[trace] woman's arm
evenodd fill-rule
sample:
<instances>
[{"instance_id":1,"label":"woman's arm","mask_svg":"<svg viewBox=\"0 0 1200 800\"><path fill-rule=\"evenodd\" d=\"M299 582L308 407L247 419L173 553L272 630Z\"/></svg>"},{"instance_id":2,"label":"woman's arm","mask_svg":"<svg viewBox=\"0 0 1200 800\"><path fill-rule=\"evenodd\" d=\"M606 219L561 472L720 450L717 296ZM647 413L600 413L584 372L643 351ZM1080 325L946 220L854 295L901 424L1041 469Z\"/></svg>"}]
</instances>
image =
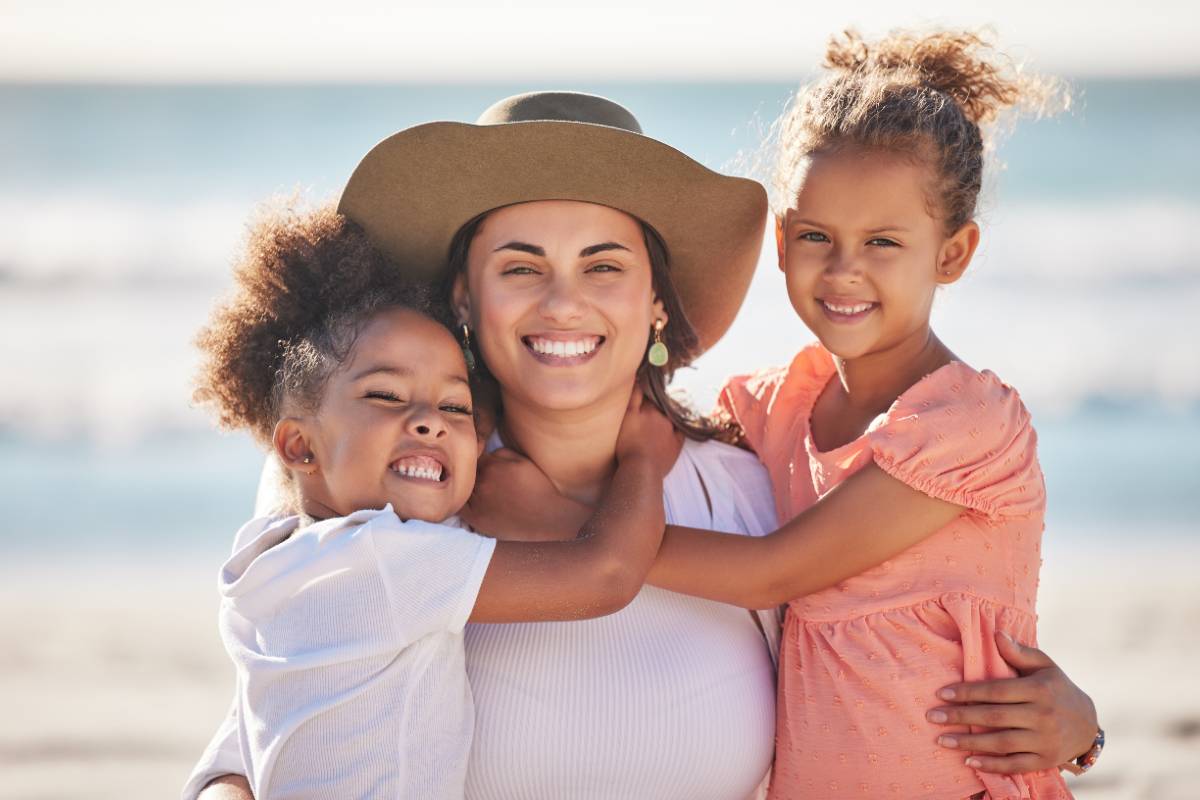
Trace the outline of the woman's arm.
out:
<instances>
[{"instance_id":1,"label":"woman's arm","mask_svg":"<svg viewBox=\"0 0 1200 800\"><path fill-rule=\"evenodd\" d=\"M672 526L668 528L647 582L662 588L754 609L771 608L838 583L895 556L945 526L964 511L961 506L933 498L888 475L873 463L860 470L807 510L765 537L744 537Z\"/></svg>"},{"instance_id":2,"label":"woman's arm","mask_svg":"<svg viewBox=\"0 0 1200 800\"><path fill-rule=\"evenodd\" d=\"M996 640L1001 655L1019 673L1019 677L950 685L939 691L939 697L951 704L931 709L926 716L935 724L950 726L968 725L990 729L982 733L955 733L939 737L942 747L972 753L973 767L989 772L1006 774L1053 768L1071 762L1089 750L1099 729L1096 710L1092 699L1074 684L1049 656L1037 648L1024 646L999 633Z\"/></svg>"}]
</instances>

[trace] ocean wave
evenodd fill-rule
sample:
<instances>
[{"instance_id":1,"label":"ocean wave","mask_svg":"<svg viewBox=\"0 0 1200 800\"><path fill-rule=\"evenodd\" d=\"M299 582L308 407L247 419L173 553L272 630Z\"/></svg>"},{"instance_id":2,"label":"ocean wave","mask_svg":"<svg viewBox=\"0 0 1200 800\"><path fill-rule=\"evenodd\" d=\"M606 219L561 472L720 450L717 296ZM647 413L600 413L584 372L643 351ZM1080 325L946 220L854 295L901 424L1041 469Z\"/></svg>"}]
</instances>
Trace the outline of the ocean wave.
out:
<instances>
[{"instance_id":1,"label":"ocean wave","mask_svg":"<svg viewBox=\"0 0 1200 800\"><path fill-rule=\"evenodd\" d=\"M0 383L0 428L48 440L80 438L108 442L133 441L167 431L205 429L209 418L189 405L196 357L190 343L214 299L228 287L229 264L240 242L253 202L203 200L172 206L109 201L86 196L33 199L0 196L7 234L0 241L0 335L5 339L6 379ZM1188 240L1200 217L1200 205L1148 200L1118 205L1027 203L1000 208L983 219L984 246L966 279L940 293L934 312L935 330L970 364L991 369L1020 389L1030 406L1043 413L1066 413L1100 403L1179 409L1200 404L1200 315L1200 262ZM727 375L787 361L811 337L789 306L769 241L745 306L728 335L691 370L681 371L675 382L707 408Z\"/></svg>"},{"instance_id":2,"label":"ocean wave","mask_svg":"<svg viewBox=\"0 0 1200 800\"><path fill-rule=\"evenodd\" d=\"M0 239L0 285L57 287L96 286L182 285L223 280L244 234L246 220L255 207L253 200L204 199L174 204L140 202L82 192L40 196L0 195L0 218L5 220L6 235Z\"/></svg>"},{"instance_id":3,"label":"ocean wave","mask_svg":"<svg viewBox=\"0 0 1200 800\"><path fill-rule=\"evenodd\" d=\"M0 218L5 219L6 235L0 241L0 283L11 285L75 286L102 285L122 286L188 284L223 281L256 204L252 199L203 199L175 204L138 202L84 193L40 196L0 195ZM1173 199L1142 198L1122 203L1004 202L980 215L984 237L969 279L1011 283L1033 281L1044 287L1075 284L1079 289L1146 286L1157 288L1200 282L1200 257L1191 239L1200 223L1200 205Z\"/></svg>"}]
</instances>

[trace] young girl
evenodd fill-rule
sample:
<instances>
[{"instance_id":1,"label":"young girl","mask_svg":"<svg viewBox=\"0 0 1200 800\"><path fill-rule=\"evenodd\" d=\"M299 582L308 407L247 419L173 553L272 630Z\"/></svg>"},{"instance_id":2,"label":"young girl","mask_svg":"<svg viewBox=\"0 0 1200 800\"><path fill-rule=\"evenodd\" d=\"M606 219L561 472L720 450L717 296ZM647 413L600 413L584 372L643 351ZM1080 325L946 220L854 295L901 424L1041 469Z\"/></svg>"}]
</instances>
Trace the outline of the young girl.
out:
<instances>
[{"instance_id":1,"label":"young girl","mask_svg":"<svg viewBox=\"0 0 1200 800\"><path fill-rule=\"evenodd\" d=\"M776 217L779 257L793 307L818 338L786 367L732 379L720 395L721 407L771 472L782 529L758 539L669 527L648 582L672 590L753 608L788 605L780 667L776 758L770 796L777 798L1070 798L1057 770L1004 775L983 772L977 758L954 756L959 730L939 728L927 707L946 684L1011 676L996 636L1035 643L1035 602L1046 496L1029 415L1015 391L992 373L966 366L929 328L935 290L963 276L981 235L973 217L982 175L984 146L981 128L1003 108L1045 94L1034 82L1008 75L982 41L969 33L941 33L923 37L901 33L871 44L851 34L829 46L827 76L801 92L784 124L779 182L787 208ZM1018 733L1001 752L1025 750Z\"/></svg>"},{"instance_id":2,"label":"young girl","mask_svg":"<svg viewBox=\"0 0 1200 800\"><path fill-rule=\"evenodd\" d=\"M965 365L929 328L935 290L960 278L970 263L981 234L973 219L985 155L981 127L1001 109L1046 93L1029 80L1009 75L979 38L967 33L900 34L870 44L852 33L830 45L825 78L802 91L784 124L779 182L787 208L776 218L779 256L793 308L818 338L786 367L730 380L719 401L772 474L783 529L761 540L669 532L649 581L661 586L756 608L788 602L780 673L777 744L771 797L1069 798L1058 771L995 776L937 746L939 730L925 718L930 698L947 683L1012 675L997 647L996 634L1032 644L1045 498L1033 427L1017 392L992 373Z\"/></svg>"},{"instance_id":3,"label":"young girl","mask_svg":"<svg viewBox=\"0 0 1200 800\"><path fill-rule=\"evenodd\" d=\"M236 274L237 295L218 310L198 341L206 359L197 398L214 406L222 425L247 429L272 448L287 472L292 506L281 516L255 519L243 526L219 578L221 635L237 668L236 720L246 774L256 797L381 797L462 798L474 714L464 665L463 626L467 621L498 622L583 619L613 613L637 594L663 532L662 479L671 463L645 444L672 435L666 419L642 411L635 392L619 436L617 471L605 501L578 541L541 543L498 542L466 530L452 519L471 494L479 450L464 354L424 291L399 285L394 267L374 250L358 227L329 209L305 216L278 214L261 223Z\"/></svg>"}]
</instances>

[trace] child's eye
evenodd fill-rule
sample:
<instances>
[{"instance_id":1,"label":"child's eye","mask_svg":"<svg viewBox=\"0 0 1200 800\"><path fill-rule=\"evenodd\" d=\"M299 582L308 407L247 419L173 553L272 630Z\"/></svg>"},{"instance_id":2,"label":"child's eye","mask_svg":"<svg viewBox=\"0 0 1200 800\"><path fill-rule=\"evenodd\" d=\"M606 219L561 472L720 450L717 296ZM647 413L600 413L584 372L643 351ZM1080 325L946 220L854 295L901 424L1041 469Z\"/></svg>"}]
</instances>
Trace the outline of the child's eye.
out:
<instances>
[{"instance_id":1,"label":"child's eye","mask_svg":"<svg viewBox=\"0 0 1200 800\"><path fill-rule=\"evenodd\" d=\"M814 242L828 242L829 240L826 235L817 231L805 231L797 236L798 240Z\"/></svg>"},{"instance_id":2,"label":"child's eye","mask_svg":"<svg viewBox=\"0 0 1200 800\"><path fill-rule=\"evenodd\" d=\"M450 413L469 415L474 414L471 408L467 406L458 404L448 403L441 406L441 410Z\"/></svg>"},{"instance_id":3,"label":"child's eye","mask_svg":"<svg viewBox=\"0 0 1200 800\"><path fill-rule=\"evenodd\" d=\"M403 402L400 397L391 392L380 390L367 391L365 397L369 399L378 399L393 402Z\"/></svg>"},{"instance_id":4,"label":"child's eye","mask_svg":"<svg viewBox=\"0 0 1200 800\"><path fill-rule=\"evenodd\" d=\"M878 237L868 241L866 244L884 247L900 247L899 243L887 238Z\"/></svg>"}]
</instances>

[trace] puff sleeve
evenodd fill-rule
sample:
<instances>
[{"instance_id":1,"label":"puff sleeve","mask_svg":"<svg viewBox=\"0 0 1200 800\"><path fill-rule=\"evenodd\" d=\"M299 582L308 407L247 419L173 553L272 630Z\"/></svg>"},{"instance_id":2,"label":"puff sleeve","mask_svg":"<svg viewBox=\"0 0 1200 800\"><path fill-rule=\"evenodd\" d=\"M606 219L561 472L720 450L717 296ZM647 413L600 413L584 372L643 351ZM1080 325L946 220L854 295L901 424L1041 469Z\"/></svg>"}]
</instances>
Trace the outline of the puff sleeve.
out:
<instances>
[{"instance_id":1,"label":"puff sleeve","mask_svg":"<svg viewBox=\"0 0 1200 800\"><path fill-rule=\"evenodd\" d=\"M874 460L888 474L930 496L950 502L990 518L1029 516L1044 509L1045 497L1044 479L1036 455L1036 436L1028 412L1015 390L989 371L977 372L956 361L928 376L898 398L889 411L868 434Z\"/></svg>"}]
</instances>

